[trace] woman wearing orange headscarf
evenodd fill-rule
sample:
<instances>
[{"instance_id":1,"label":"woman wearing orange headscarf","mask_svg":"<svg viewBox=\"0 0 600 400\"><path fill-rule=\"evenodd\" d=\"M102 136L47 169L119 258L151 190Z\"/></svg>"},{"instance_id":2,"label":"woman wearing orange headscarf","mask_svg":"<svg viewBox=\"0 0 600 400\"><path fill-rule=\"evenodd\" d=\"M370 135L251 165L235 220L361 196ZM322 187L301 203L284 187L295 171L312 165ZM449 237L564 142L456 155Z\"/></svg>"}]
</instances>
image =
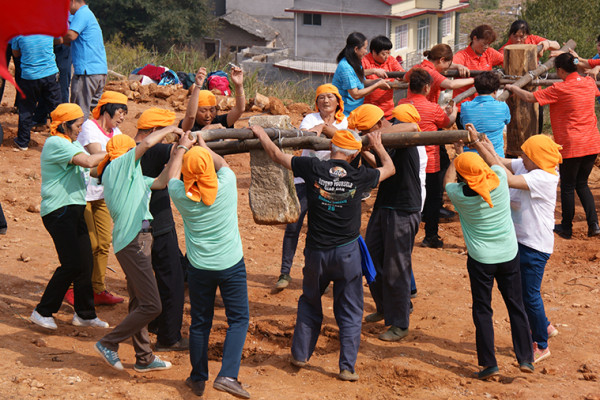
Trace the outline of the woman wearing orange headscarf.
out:
<instances>
[{"instance_id":1,"label":"woman wearing orange headscarf","mask_svg":"<svg viewBox=\"0 0 600 400\"><path fill-rule=\"evenodd\" d=\"M44 328L55 330L57 326L51 314L57 312L70 285L74 284L74 314L72 324L78 326L108 327L107 323L98 319L95 312L91 282L92 264L92 252L88 233L84 217L86 186L82 169L94 167L102 160L104 154L87 155L79 143L73 141L80 131L84 115L78 104L60 104L52 113L51 136L45 142L41 155L42 182L41 187L41 215L43 223L53 240L61 265L56 269L30 319L34 323Z\"/></svg>"},{"instance_id":2,"label":"woman wearing orange headscarf","mask_svg":"<svg viewBox=\"0 0 600 400\"><path fill-rule=\"evenodd\" d=\"M337 88L331 84L325 84L318 87L316 91L315 103L316 113L306 114L300 125L300 129L316 132L330 138L334 135L337 130L342 130L348 128L348 122L344 112L344 104L341 96ZM299 236L307 210L306 187L303 178L295 177L294 182L301 209L297 222L288 224L284 233L280 274L275 286L276 290L282 290L287 287L291 279L290 273L298 242ZM301 155L307 157L316 157L323 161L329 159L330 151L326 150L319 151L304 149Z\"/></svg>"},{"instance_id":3,"label":"woman wearing orange headscarf","mask_svg":"<svg viewBox=\"0 0 600 400\"><path fill-rule=\"evenodd\" d=\"M202 129L233 128L235 123L241 116L245 109L245 97L243 85L243 72L241 68L236 67L232 67L231 71L230 78L235 88L235 105L231 111L227 114L217 115L217 101L215 96L210 90L201 90L207 75L206 68L202 67L197 72L184 119L180 121L179 127L186 131L197 131Z\"/></svg>"},{"instance_id":4,"label":"woman wearing orange headscarf","mask_svg":"<svg viewBox=\"0 0 600 400\"><path fill-rule=\"evenodd\" d=\"M472 309L473 320L476 328L476 342L478 362L483 369L476 374L479 379L486 379L499 374L494 347L493 311L491 307L491 294L495 278L509 313L514 350L522 372L534 372L532 342L527 315L524 308L522 290L520 281L519 252L514 226L511 219L510 199L506 171L496 162L490 168L479 154L468 152L462 154L462 146L455 146L458 156L449 167L444 180L446 191L459 215L464 238L468 252L467 267L470 280L473 304ZM467 124L468 130L474 131L473 125ZM454 183L458 172L460 183Z\"/></svg>"},{"instance_id":5,"label":"woman wearing orange headscarf","mask_svg":"<svg viewBox=\"0 0 600 400\"><path fill-rule=\"evenodd\" d=\"M110 248L112 221L104 199L103 188L94 177L88 177L86 196L87 205L84 213L92 246L93 258L92 285L94 293L94 301L96 305L110 305L123 302L123 298L112 294L107 289L105 283L105 275L108 262L108 256ZM104 91L97 105L92 112L93 117L85 121L78 136L77 140L89 154L105 153L106 144L113 136L122 134L118 127L123 121L127 112L127 104L128 98L123 94L112 91ZM73 305L73 288L67 291L65 299L69 304Z\"/></svg>"}]
</instances>

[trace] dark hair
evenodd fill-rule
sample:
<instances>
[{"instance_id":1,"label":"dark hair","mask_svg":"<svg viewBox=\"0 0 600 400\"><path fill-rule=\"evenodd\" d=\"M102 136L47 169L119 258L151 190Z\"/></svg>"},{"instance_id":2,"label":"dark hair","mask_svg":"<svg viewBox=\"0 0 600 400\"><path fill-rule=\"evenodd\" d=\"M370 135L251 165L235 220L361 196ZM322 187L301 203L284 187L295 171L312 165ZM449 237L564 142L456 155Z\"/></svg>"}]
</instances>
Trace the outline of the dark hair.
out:
<instances>
[{"instance_id":1,"label":"dark hair","mask_svg":"<svg viewBox=\"0 0 600 400\"><path fill-rule=\"evenodd\" d=\"M597 42L600 42L600 34L597 38Z\"/></svg>"},{"instance_id":2,"label":"dark hair","mask_svg":"<svg viewBox=\"0 0 600 400\"><path fill-rule=\"evenodd\" d=\"M498 74L492 71L485 71L479 75L474 78L474 85L477 91L481 95L485 95L490 94L496 91L500 86L500 80Z\"/></svg>"},{"instance_id":3,"label":"dark hair","mask_svg":"<svg viewBox=\"0 0 600 400\"><path fill-rule=\"evenodd\" d=\"M108 103L101 106L100 111L100 115L103 115L106 111L112 119L112 116L113 118L117 110L122 109L127 113L128 110L127 105L123 104L112 103Z\"/></svg>"},{"instance_id":4,"label":"dark hair","mask_svg":"<svg viewBox=\"0 0 600 400\"><path fill-rule=\"evenodd\" d=\"M497 39L497 35L493 28L490 25L484 24L478 26L472 30L470 34L470 39L472 43L475 37L486 40L488 43L492 43Z\"/></svg>"},{"instance_id":5,"label":"dark hair","mask_svg":"<svg viewBox=\"0 0 600 400\"><path fill-rule=\"evenodd\" d=\"M425 69L417 68L412 71L410 75L409 84L409 88L411 92L417 94L421 94L426 85L430 85L433 80L431 76Z\"/></svg>"},{"instance_id":6,"label":"dark hair","mask_svg":"<svg viewBox=\"0 0 600 400\"><path fill-rule=\"evenodd\" d=\"M371 39L370 44L370 51L375 53L379 53L382 51L386 50L390 50L394 47L390 39L386 36L381 35Z\"/></svg>"},{"instance_id":7,"label":"dark hair","mask_svg":"<svg viewBox=\"0 0 600 400\"><path fill-rule=\"evenodd\" d=\"M56 129L59 132L63 134L67 133L64 130L63 125L66 125L66 127L71 128L71 126L80 118L77 118L72 120L64 122L64 123L59 125Z\"/></svg>"},{"instance_id":8,"label":"dark hair","mask_svg":"<svg viewBox=\"0 0 600 400\"><path fill-rule=\"evenodd\" d=\"M444 59L448 61L452 61L453 57L453 52L450 46L446 44L438 44L434 46L429 50L425 51L423 54L428 60L433 61L437 60Z\"/></svg>"},{"instance_id":9,"label":"dark hair","mask_svg":"<svg viewBox=\"0 0 600 400\"><path fill-rule=\"evenodd\" d=\"M530 35L530 30L529 26L527 22L523 20L515 20L511 25L509 31L509 36L515 34L520 31L523 31L524 34L529 35Z\"/></svg>"},{"instance_id":10,"label":"dark hair","mask_svg":"<svg viewBox=\"0 0 600 400\"><path fill-rule=\"evenodd\" d=\"M569 73L571 73L577 71L577 66L574 62L574 56L569 53L563 53L556 57L555 62L555 67L556 69L560 68Z\"/></svg>"},{"instance_id":11,"label":"dark hair","mask_svg":"<svg viewBox=\"0 0 600 400\"><path fill-rule=\"evenodd\" d=\"M362 33L357 32L353 32L347 37L346 41L346 45L344 49L339 53L336 60L337 60L338 64L344 57L352 67L360 80L364 82L364 71L362 67L361 61L356 55L355 50L354 52L355 47L362 47L367 39Z\"/></svg>"}]
</instances>

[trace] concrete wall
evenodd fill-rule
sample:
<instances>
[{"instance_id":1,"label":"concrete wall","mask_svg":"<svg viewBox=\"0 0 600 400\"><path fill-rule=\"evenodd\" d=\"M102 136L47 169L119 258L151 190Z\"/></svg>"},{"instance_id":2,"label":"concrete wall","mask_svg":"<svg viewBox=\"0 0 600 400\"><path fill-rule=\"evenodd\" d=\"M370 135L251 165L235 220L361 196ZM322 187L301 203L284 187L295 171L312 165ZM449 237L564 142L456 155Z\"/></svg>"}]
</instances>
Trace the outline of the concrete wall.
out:
<instances>
[{"instance_id":1,"label":"concrete wall","mask_svg":"<svg viewBox=\"0 0 600 400\"><path fill-rule=\"evenodd\" d=\"M259 46L265 46L270 44L259 38L235 26L233 26L225 22L224 21L216 37L222 40L222 44L223 48L222 53L224 53L228 50L230 46L244 47Z\"/></svg>"},{"instance_id":2,"label":"concrete wall","mask_svg":"<svg viewBox=\"0 0 600 400\"><path fill-rule=\"evenodd\" d=\"M319 1L311 0L294 0L294 8L302 10L313 10L337 12L349 12L369 14L380 14L382 15L389 14L390 10L390 6L387 5L380 0L323 0Z\"/></svg>"},{"instance_id":3,"label":"concrete wall","mask_svg":"<svg viewBox=\"0 0 600 400\"><path fill-rule=\"evenodd\" d=\"M344 48L347 36L351 33L357 31L362 33L369 39L379 35L385 35L387 23L385 19L377 18L322 14L321 26L307 25L303 25L303 14L296 13L295 21L296 30L295 51L295 55L299 57L323 60L334 61L340 51Z\"/></svg>"},{"instance_id":4,"label":"concrete wall","mask_svg":"<svg viewBox=\"0 0 600 400\"><path fill-rule=\"evenodd\" d=\"M285 17L285 16L289 17L291 15L283 10L294 6L294 0L226 0L226 6L227 12L236 9L253 16Z\"/></svg>"}]
</instances>

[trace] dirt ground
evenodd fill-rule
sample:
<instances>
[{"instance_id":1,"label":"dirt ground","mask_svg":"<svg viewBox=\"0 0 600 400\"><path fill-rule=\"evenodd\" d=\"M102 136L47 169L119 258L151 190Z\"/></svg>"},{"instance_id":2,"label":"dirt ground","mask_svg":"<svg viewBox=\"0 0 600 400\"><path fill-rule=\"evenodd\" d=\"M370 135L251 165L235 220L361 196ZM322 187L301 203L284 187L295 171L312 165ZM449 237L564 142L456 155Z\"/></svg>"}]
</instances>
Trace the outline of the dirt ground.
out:
<instances>
[{"instance_id":1,"label":"dirt ground","mask_svg":"<svg viewBox=\"0 0 600 400\"><path fill-rule=\"evenodd\" d=\"M307 368L298 369L289 364L290 347L301 284L302 253L306 232L304 227L292 272L293 280L287 290L273 294L272 287L279 273L283 226L259 226L254 223L248 203L248 190L250 182L249 157L244 154L226 157L238 177L239 202L238 215L247 268L251 319L239 377L254 399L469 399L600 399L598 376L600 372L598 324L600 241L587 238L583 211L578 204L573 240L556 239L555 253L549 260L542 290L548 316L561 333L550 341L551 357L537 365L535 373L526 375L519 371L515 361L506 309L496 288L493 303L497 355L502 377L495 381L481 382L471 376L478 370L464 244L458 218L441 222L440 231L446 246L438 250L414 247L413 265L418 287L408 338L396 343L385 343L376 338L384 329L383 323L365 323L356 368L361 380L354 383L338 381L338 331L333 315L331 295L324 295L324 323L316 351ZM126 370L120 373L108 367L93 350L93 344L107 331L97 328L79 328L69 324L74 310L65 303L56 315L59 330L49 333L27 321L58 262L51 238L44 228L39 214L40 192L40 151L49 132L32 133L32 146L25 153L9 147L17 129L17 116L11 109L14 88L9 87L0 107L0 122L5 130L4 144L0 148L0 200L8 221L8 234L0 237L0 357L5 363L0 373L0 397L4 399L154 399L195 398L183 382L190 372L189 353L163 353L173 364L172 370L150 373L133 372L134 352L129 342L122 345L119 352ZM210 380L214 379L219 370L226 325L222 303L218 302L210 343ZM107 271L107 284L110 290L122 296L127 294L124 274L112 253L108 264L115 272ZM154 99L145 103L130 102L128 117L121 129L133 136L136 115L152 105L168 107L165 100ZM127 313L126 304L97 307L98 316L115 327ZM362 226L363 235L374 203L375 195L363 203ZM600 170L595 168L590 181L596 200L600 205ZM207 385L205 399L228 399L233 398ZM374 304L365 285L365 313L374 312ZM175 212L180 244L184 249L183 227L180 216ZM189 305L186 301L183 332L187 336L190 322ZM302 115L294 114L292 119L296 125ZM420 243L424 235L420 231L415 242Z\"/></svg>"}]
</instances>

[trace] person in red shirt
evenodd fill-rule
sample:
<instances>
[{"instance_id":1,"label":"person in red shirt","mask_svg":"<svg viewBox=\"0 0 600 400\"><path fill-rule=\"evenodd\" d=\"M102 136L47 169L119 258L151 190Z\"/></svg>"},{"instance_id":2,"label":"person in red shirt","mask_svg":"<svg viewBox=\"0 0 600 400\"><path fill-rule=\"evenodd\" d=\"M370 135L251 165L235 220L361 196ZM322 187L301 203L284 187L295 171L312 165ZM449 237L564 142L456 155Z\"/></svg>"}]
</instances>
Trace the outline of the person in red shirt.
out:
<instances>
[{"instance_id":1,"label":"person in red shirt","mask_svg":"<svg viewBox=\"0 0 600 400\"><path fill-rule=\"evenodd\" d=\"M560 49L560 43L535 35L531 34L529 26L527 22L523 20L516 20L511 25L509 32L509 40L498 50L503 54L505 46L515 44L533 44L537 45L541 44L543 47L539 55L540 58L546 50L556 50Z\"/></svg>"},{"instance_id":2,"label":"person in red shirt","mask_svg":"<svg viewBox=\"0 0 600 400\"><path fill-rule=\"evenodd\" d=\"M473 78L453 79L449 79L441 74L450 69L458 69L462 76L468 76L469 72L468 68L461 65L453 63L453 52L450 46L446 44L438 44L422 54L427 58L423 62L412 67L410 71L405 75L404 80L410 83L410 75L414 69L422 68L430 74L433 80L427 99L432 102L437 103L440 95L441 89L450 89L455 90L473 84L474 82Z\"/></svg>"},{"instance_id":3,"label":"person in red shirt","mask_svg":"<svg viewBox=\"0 0 600 400\"><path fill-rule=\"evenodd\" d=\"M589 237L600 235L600 229L593 195L588 185L588 178L591 172L600 149L600 133L597 127L597 119L595 113L595 98L600 96L595 80L590 77L583 77L578 74L574 56L569 53L562 53L555 58L555 65L558 76L564 81L555 84L550 87L532 93L512 85L506 85L505 88L524 100L532 103L537 102L542 105L550 104L550 114L554 140L564 148L560 151L564 161L560 166L560 178L562 213L562 222L556 225L554 231L563 238L570 239L572 235L572 223L575 209L574 192L576 191L585 211Z\"/></svg>"},{"instance_id":4,"label":"person in red shirt","mask_svg":"<svg viewBox=\"0 0 600 400\"><path fill-rule=\"evenodd\" d=\"M463 65L470 70L480 70L489 71L495 66L502 65L504 60L503 54L489 46L496 40L497 35L491 26L483 24L476 27L470 34L470 43L468 47L457 52L454 57L454 63ZM454 98L472 86L466 86L462 88L454 90ZM464 129L460 122L460 118L457 118L457 128ZM475 94L462 101L471 101L476 95ZM457 106L460 114L460 102Z\"/></svg>"},{"instance_id":5,"label":"person in red shirt","mask_svg":"<svg viewBox=\"0 0 600 400\"><path fill-rule=\"evenodd\" d=\"M400 100L399 104L413 104L421 116L421 120L418 124L421 131L434 131L450 127L456 121L457 109L455 105L447 106L445 110L441 108L439 104L429 101L427 97L433 84L434 80L427 70L419 68L413 70L410 77L408 98ZM425 223L425 237L421 245L425 247L436 248L443 248L443 242L438 234L438 228L440 215L442 187L441 183L445 170L440 169L440 146L436 145L426 146L428 160L426 168L426 197L423 210L423 219Z\"/></svg>"},{"instance_id":6,"label":"person in red shirt","mask_svg":"<svg viewBox=\"0 0 600 400\"><path fill-rule=\"evenodd\" d=\"M387 77L386 71L404 71L396 59L389 54L393 46L389 38L385 36L377 36L370 41L370 53L363 57L361 61L364 69L366 78L375 80L381 77ZM384 115L387 120L391 119L394 106L393 99L393 90L389 89L376 89L365 97L364 103L376 105L384 111ZM391 82L395 80L388 77L387 81Z\"/></svg>"}]
</instances>

